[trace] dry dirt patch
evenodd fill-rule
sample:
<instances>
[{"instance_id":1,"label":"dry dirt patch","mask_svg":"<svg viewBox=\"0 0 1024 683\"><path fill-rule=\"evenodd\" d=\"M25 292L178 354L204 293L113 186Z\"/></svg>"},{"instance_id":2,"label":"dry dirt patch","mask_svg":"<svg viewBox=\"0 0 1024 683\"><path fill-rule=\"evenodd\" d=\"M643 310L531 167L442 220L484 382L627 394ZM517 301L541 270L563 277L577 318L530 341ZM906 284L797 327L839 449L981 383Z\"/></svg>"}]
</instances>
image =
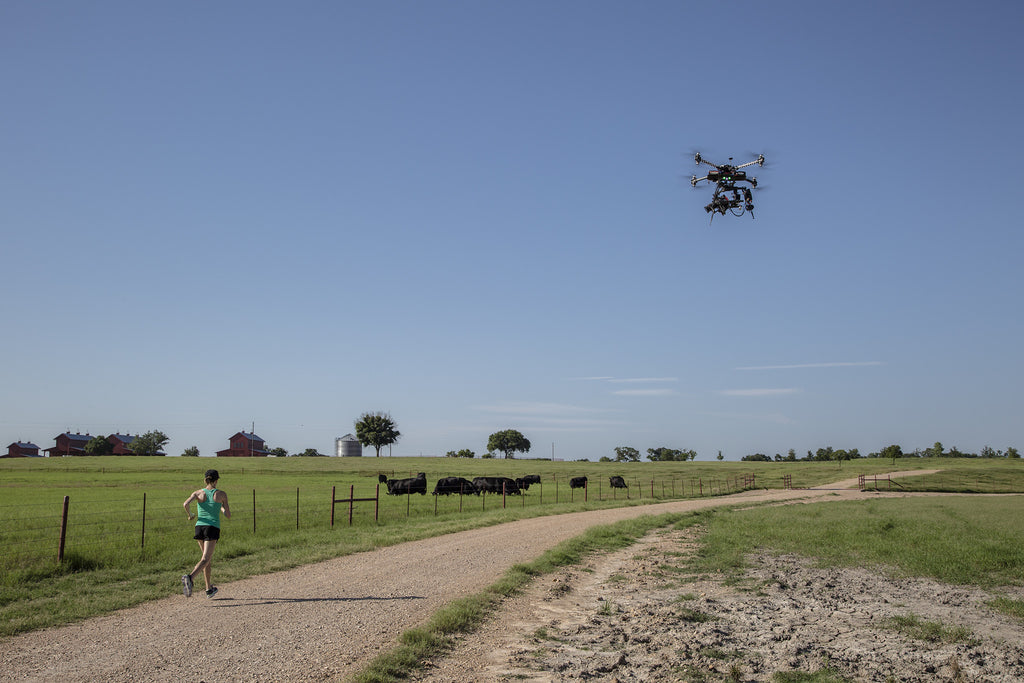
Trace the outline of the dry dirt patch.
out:
<instances>
[{"instance_id":1,"label":"dry dirt patch","mask_svg":"<svg viewBox=\"0 0 1024 683\"><path fill-rule=\"evenodd\" d=\"M756 555L742 578L692 575L685 569L695 530L652 532L637 545L546 578L512 601L478 633L465 637L451 655L434 662L413 680L436 682L503 681L769 681L777 671L815 671L827 665L853 681L1024 681L1024 627L985 605L996 595L975 588L950 586L925 579L900 579L863 569L818 568L800 557ZM893 618L943 624L951 642L916 639L885 626Z\"/></svg>"}]
</instances>

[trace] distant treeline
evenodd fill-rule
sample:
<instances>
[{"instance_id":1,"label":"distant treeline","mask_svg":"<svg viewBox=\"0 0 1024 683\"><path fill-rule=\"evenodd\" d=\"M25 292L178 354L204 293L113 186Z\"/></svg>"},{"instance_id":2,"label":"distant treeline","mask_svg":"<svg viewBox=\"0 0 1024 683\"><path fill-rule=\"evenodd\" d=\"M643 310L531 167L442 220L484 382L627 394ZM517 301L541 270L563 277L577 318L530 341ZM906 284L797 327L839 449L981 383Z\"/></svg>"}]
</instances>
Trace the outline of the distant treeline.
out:
<instances>
[{"instance_id":1,"label":"distant treeline","mask_svg":"<svg viewBox=\"0 0 1024 683\"><path fill-rule=\"evenodd\" d=\"M762 453L757 453L741 457L742 461L785 462L808 461L838 461L862 458L905 458L909 457L922 458L1001 458L1020 459L1020 452L1014 447L1008 447L1005 451L986 446L978 453L964 452L955 447L946 450L941 442L937 442L930 448L905 451L898 445L890 445L877 452L870 453L865 456L859 453L859 449L835 449L831 447L820 448L815 451L808 450L804 457L797 457L795 449L790 449L787 455L775 454L774 458Z\"/></svg>"}]
</instances>

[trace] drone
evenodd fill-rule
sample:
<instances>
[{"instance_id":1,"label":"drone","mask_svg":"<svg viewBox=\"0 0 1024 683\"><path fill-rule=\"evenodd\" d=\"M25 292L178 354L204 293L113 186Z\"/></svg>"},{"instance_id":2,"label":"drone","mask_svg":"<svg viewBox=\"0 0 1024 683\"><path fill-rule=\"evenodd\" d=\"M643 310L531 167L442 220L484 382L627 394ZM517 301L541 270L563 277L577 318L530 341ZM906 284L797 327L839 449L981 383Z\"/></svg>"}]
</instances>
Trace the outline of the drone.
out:
<instances>
[{"instance_id":1,"label":"drone","mask_svg":"<svg viewBox=\"0 0 1024 683\"><path fill-rule=\"evenodd\" d=\"M711 218L713 222L714 212L723 215L729 212L737 217L748 211L753 219L752 188L757 188L757 178L748 176L742 169L756 164L763 167L765 160L763 153L756 160L738 165L732 165L733 157L728 158L729 163L719 165L708 161L698 152L693 156L697 165L705 164L714 168L700 179L695 175L691 177L691 186L696 187L700 181L714 182L716 186L711 202L704 207L706 212L712 214ZM737 186L737 183L748 183L751 187Z\"/></svg>"}]
</instances>

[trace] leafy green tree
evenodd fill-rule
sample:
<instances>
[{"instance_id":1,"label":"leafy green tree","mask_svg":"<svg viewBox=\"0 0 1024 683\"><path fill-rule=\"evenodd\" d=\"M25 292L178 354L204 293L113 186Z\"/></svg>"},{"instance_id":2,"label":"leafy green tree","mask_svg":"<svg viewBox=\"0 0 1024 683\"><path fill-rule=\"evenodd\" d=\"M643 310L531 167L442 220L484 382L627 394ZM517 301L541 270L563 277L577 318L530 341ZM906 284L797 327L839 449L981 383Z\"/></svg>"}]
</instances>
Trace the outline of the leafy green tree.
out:
<instances>
[{"instance_id":1,"label":"leafy green tree","mask_svg":"<svg viewBox=\"0 0 1024 683\"><path fill-rule=\"evenodd\" d=\"M375 447L376 457L380 458L380 448L396 443L400 437L400 433L395 422L389 414L381 412L365 413L355 422L356 436L362 445Z\"/></svg>"},{"instance_id":2,"label":"leafy green tree","mask_svg":"<svg viewBox=\"0 0 1024 683\"><path fill-rule=\"evenodd\" d=\"M599 458L599 462L613 462L611 458L607 456L602 456Z\"/></svg>"},{"instance_id":3,"label":"leafy green tree","mask_svg":"<svg viewBox=\"0 0 1024 683\"><path fill-rule=\"evenodd\" d=\"M744 456L740 459L743 461L758 462L771 462L771 458L770 458L765 454L761 453L757 453Z\"/></svg>"},{"instance_id":4,"label":"leafy green tree","mask_svg":"<svg viewBox=\"0 0 1024 683\"><path fill-rule=\"evenodd\" d=\"M722 453L721 450L719 450L717 456L717 460L721 461L725 458L724 457Z\"/></svg>"},{"instance_id":5,"label":"leafy green tree","mask_svg":"<svg viewBox=\"0 0 1024 683\"><path fill-rule=\"evenodd\" d=\"M285 448L281 447L276 447L269 450L269 455L276 457L288 457L288 452Z\"/></svg>"},{"instance_id":6,"label":"leafy green tree","mask_svg":"<svg viewBox=\"0 0 1024 683\"><path fill-rule=\"evenodd\" d=\"M1014 459L1018 459L1021 457L1020 454L1016 448L1011 446L1006 449L1005 456L1007 458Z\"/></svg>"},{"instance_id":7,"label":"leafy green tree","mask_svg":"<svg viewBox=\"0 0 1024 683\"><path fill-rule=\"evenodd\" d=\"M639 462L641 456L639 451L632 447L623 447L621 446L614 449L616 455L615 462Z\"/></svg>"},{"instance_id":8,"label":"leafy green tree","mask_svg":"<svg viewBox=\"0 0 1024 683\"><path fill-rule=\"evenodd\" d=\"M898 445L894 444L883 448L878 455L883 458L891 458L895 466L895 459L903 457L903 453L901 447Z\"/></svg>"},{"instance_id":9,"label":"leafy green tree","mask_svg":"<svg viewBox=\"0 0 1024 683\"><path fill-rule=\"evenodd\" d=\"M295 457L324 457L317 449L313 448L307 448L301 453L295 454Z\"/></svg>"},{"instance_id":10,"label":"leafy green tree","mask_svg":"<svg viewBox=\"0 0 1024 683\"><path fill-rule=\"evenodd\" d=\"M656 448L647 448L648 460L655 461L684 461L696 459L696 451L692 450L684 450L672 449L665 447L660 447Z\"/></svg>"},{"instance_id":11,"label":"leafy green tree","mask_svg":"<svg viewBox=\"0 0 1024 683\"><path fill-rule=\"evenodd\" d=\"M200 453L198 447L192 446L185 449L182 453L182 457L199 457Z\"/></svg>"},{"instance_id":12,"label":"leafy green tree","mask_svg":"<svg viewBox=\"0 0 1024 683\"><path fill-rule=\"evenodd\" d=\"M85 444L84 449L87 455L96 456L111 455L113 452L113 445L105 436L96 436Z\"/></svg>"},{"instance_id":13,"label":"leafy green tree","mask_svg":"<svg viewBox=\"0 0 1024 683\"><path fill-rule=\"evenodd\" d=\"M162 431L154 430L136 437L131 443L130 447L133 453L140 456L148 456L165 455L162 450L164 446L168 443L169 439Z\"/></svg>"},{"instance_id":14,"label":"leafy green tree","mask_svg":"<svg viewBox=\"0 0 1024 683\"><path fill-rule=\"evenodd\" d=\"M490 435L487 446L488 451L499 451L505 454L505 459L514 458L514 453L519 452L528 453L531 447L530 441L524 435L518 431L513 429L507 429Z\"/></svg>"},{"instance_id":15,"label":"leafy green tree","mask_svg":"<svg viewBox=\"0 0 1024 683\"><path fill-rule=\"evenodd\" d=\"M475 458L475 452L469 449L462 449L458 451L449 451L446 453L446 457L453 458Z\"/></svg>"},{"instance_id":16,"label":"leafy green tree","mask_svg":"<svg viewBox=\"0 0 1024 683\"><path fill-rule=\"evenodd\" d=\"M938 458L943 456L944 448L943 444L937 441L931 449L926 449L925 454L926 457L934 457Z\"/></svg>"}]
</instances>

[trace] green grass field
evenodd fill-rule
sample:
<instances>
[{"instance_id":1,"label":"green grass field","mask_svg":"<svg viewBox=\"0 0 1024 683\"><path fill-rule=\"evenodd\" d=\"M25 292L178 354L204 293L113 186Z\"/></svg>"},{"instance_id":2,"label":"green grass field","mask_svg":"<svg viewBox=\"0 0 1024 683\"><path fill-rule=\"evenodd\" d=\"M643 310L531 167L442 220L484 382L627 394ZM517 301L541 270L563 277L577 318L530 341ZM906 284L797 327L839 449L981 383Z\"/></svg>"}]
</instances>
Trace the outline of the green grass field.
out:
<instances>
[{"instance_id":1,"label":"green grass field","mask_svg":"<svg viewBox=\"0 0 1024 683\"><path fill-rule=\"evenodd\" d=\"M176 592L178 577L195 563L197 552L181 502L202 483L202 471L213 466L221 472L220 486L229 493L233 515L224 525L224 539L217 552L217 581L228 581L401 542L527 517L724 493L743 487L751 474L757 488L781 488L786 474L796 489L895 470L942 469L944 473L900 481L900 485L942 490L1024 492L1024 467L1017 461L903 459L896 461L869 459L840 463L751 463L747 462L615 463L425 458L355 458L222 459L101 457L48 459L0 459L0 538L7 551L0 560L0 636L93 616ZM540 474L544 483L521 497L486 497L380 496L377 521L373 503L356 504L350 527L347 504L336 504L334 527L330 522L332 489L337 498L374 496L379 472L398 478L425 471L430 489L438 477ZM70 499L64 561L57 563L63 497ZM910 525L927 522L927 516L896 517L899 533L914 533ZM567 478L584 474L591 478L588 492L568 490ZM607 488L609 475L622 475L630 485L629 494ZM846 542L843 534L834 530L822 543ZM761 531L765 525L750 523L751 530ZM822 526L834 527L830 518Z\"/></svg>"}]
</instances>

